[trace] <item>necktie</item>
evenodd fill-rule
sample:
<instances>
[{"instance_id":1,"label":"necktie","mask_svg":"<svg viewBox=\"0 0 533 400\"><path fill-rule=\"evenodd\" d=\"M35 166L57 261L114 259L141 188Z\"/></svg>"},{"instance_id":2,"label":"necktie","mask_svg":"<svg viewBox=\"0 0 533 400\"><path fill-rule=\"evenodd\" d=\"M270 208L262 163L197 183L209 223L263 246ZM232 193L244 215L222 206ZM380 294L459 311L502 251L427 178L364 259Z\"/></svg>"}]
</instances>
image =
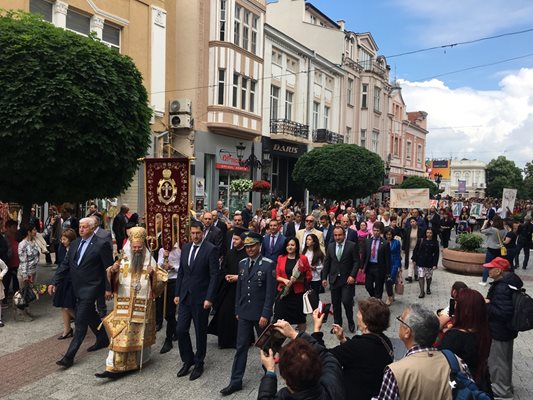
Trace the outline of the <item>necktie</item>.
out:
<instances>
[{"instance_id":1,"label":"necktie","mask_svg":"<svg viewBox=\"0 0 533 400\"><path fill-rule=\"evenodd\" d=\"M372 250L371 254L372 258L375 258L376 254L376 245L377 239L374 238L373 241Z\"/></svg>"},{"instance_id":2,"label":"necktie","mask_svg":"<svg viewBox=\"0 0 533 400\"><path fill-rule=\"evenodd\" d=\"M84 246L86 242L85 240L82 240L77 252L75 260L77 265L78 264L79 264Z\"/></svg>"},{"instance_id":3,"label":"necktie","mask_svg":"<svg viewBox=\"0 0 533 400\"><path fill-rule=\"evenodd\" d=\"M342 256L343 245L342 244L338 244L337 248L337 252L336 254L338 261L340 261Z\"/></svg>"},{"instance_id":4,"label":"necktie","mask_svg":"<svg viewBox=\"0 0 533 400\"><path fill-rule=\"evenodd\" d=\"M275 235L272 235L271 237L271 241L270 248L271 246L271 251L273 251L275 244Z\"/></svg>"},{"instance_id":5,"label":"necktie","mask_svg":"<svg viewBox=\"0 0 533 400\"><path fill-rule=\"evenodd\" d=\"M255 261L253 260L250 262L249 271L251 271L255 263Z\"/></svg>"},{"instance_id":6,"label":"necktie","mask_svg":"<svg viewBox=\"0 0 533 400\"><path fill-rule=\"evenodd\" d=\"M197 252L199 247L198 245L193 245L192 253L190 259L189 264L190 268L194 262L196 255Z\"/></svg>"}]
</instances>

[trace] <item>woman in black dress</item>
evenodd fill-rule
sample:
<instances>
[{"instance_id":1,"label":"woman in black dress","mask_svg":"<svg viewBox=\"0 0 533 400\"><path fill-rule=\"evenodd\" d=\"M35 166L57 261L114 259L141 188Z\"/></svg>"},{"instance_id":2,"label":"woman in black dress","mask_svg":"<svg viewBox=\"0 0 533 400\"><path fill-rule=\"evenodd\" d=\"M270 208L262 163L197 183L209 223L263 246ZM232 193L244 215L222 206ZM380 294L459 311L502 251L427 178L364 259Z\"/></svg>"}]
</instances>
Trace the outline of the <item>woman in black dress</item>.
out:
<instances>
[{"instance_id":1,"label":"woman in black dress","mask_svg":"<svg viewBox=\"0 0 533 400\"><path fill-rule=\"evenodd\" d=\"M233 248L228 251L222 265L222 274L223 278L215 302L215 314L208 327L208 333L218 336L218 344L219 348L236 348L237 326L238 322L235 316L235 303L239 266L239 262L247 257L243 242L240 236L246 230L235 226L233 234Z\"/></svg>"},{"instance_id":2,"label":"woman in black dress","mask_svg":"<svg viewBox=\"0 0 533 400\"><path fill-rule=\"evenodd\" d=\"M73 292L72 283L68 273L62 283L57 285L53 300L53 306L60 308L64 326L62 335L58 337L58 340L62 340L73 336L73 330L71 326L71 322L74 318L74 310L76 302L76 299ZM57 252L57 260L59 266L67 254L71 243L75 240L77 236L75 232L72 228L65 228L61 234L60 243Z\"/></svg>"},{"instance_id":3,"label":"woman in black dress","mask_svg":"<svg viewBox=\"0 0 533 400\"><path fill-rule=\"evenodd\" d=\"M275 315L275 320L282 319L287 321L291 324L297 324L299 331L303 332L306 328L306 317L303 311L303 295L309 286L312 280L312 271L306 256L299 253L300 245L298 240L294 237L290 237L285 240L283 252L278 258L276 268L276 279L278 283L278 293L274 311Z\"/></svg>"},{"instance_id":4,"label":"woman in black dress","mask_svg":"<svg viewBox=\"0 0 533 400\"><path fill-rule=\"evenodd\" d=\"M431 286L433 270L437 268L440 253L439 246L434 233L433 228L428 228L426 231L426 239L420 239L419 238L414 250L412 259L415 263L418 273L420 289L419 299L425 297L425 294L431 294ZM424 293L424 286L425 282L427 286L426 292Z\"/></svg>"}]
</instances>

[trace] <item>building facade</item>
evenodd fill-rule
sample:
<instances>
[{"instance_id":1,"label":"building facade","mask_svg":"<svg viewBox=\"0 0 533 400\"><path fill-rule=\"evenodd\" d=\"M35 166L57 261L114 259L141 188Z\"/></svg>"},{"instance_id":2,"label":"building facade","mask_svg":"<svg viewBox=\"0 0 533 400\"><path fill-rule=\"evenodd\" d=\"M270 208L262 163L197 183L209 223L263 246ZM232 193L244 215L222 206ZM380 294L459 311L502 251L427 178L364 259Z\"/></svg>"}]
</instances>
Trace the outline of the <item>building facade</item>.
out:
<instances>
[{"instance_id":1,"label":"building facade","mask_svg":"<svg viewBox=\"0 0 533 400\"><path fill-rule=\"evenodd\" d=\"M468 198L472 197L483 198L485 197L486 184L486 169L487 165L485 162L478 160L473 160L464 159L460 160L451 160L451 167L449 187L449 196L456 197ZM464 184L459 185L461 180Z\"/></svg>"}]
</instances>

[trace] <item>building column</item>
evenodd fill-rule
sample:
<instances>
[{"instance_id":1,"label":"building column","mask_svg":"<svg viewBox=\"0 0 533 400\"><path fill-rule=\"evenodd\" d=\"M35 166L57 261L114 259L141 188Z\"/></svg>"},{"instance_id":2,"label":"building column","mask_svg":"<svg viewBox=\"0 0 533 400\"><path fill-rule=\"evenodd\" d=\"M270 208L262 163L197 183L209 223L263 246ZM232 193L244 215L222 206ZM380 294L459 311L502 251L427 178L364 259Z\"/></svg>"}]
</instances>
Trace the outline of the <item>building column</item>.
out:
<instances>
[{"instance_id":1,"label":"building column","mask_svg":"<svg viewBox=\"0 0 533 400\"><path fill-rule=\"evenodd\" d=\"M68 8L68 4L62 1L58 0L54 3L53 8L52 21L55 26L61 28L66 28L66 19Z\"/></svg>"},{"instance_id":2,"label":"building column","mask_svg":"<svg viewBox=\"0 0 533 400\"><path fill-rule=\"evenodd\" d=\"M95 15L91 17L90 24L90 31L95 33L97 37L101 40L102 40L103 36L104 18L101 17L97 15Z\"/></svg>"}]
</instances>

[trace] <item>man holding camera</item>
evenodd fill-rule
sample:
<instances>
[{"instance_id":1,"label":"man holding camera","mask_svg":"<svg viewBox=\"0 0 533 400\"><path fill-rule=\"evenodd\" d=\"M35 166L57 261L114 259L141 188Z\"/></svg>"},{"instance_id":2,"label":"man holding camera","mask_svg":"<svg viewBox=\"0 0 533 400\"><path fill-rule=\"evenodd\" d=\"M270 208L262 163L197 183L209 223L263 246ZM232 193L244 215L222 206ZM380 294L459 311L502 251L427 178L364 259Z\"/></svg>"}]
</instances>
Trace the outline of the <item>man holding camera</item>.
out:
<instances>
[{"instance_id":1,"label":"man holding camera","mask_svg":"<svg viewBox=\"0 0 533 400\"><path fill-rule=\"evenodd\" d=\"M276 289L274 261L261 256L260 252L262 239L260 235L254 232L246 232L241 235L248 257L240 261L238 278L232 278L237 280L235 314L238 322L236 352L233 363L230 384L219 392L225 397L242 389L242 380L246 367L249 346L254 327L258 336L264 328L266 328L272 315L272 311Z\"/></svg>"}]
</instances>

